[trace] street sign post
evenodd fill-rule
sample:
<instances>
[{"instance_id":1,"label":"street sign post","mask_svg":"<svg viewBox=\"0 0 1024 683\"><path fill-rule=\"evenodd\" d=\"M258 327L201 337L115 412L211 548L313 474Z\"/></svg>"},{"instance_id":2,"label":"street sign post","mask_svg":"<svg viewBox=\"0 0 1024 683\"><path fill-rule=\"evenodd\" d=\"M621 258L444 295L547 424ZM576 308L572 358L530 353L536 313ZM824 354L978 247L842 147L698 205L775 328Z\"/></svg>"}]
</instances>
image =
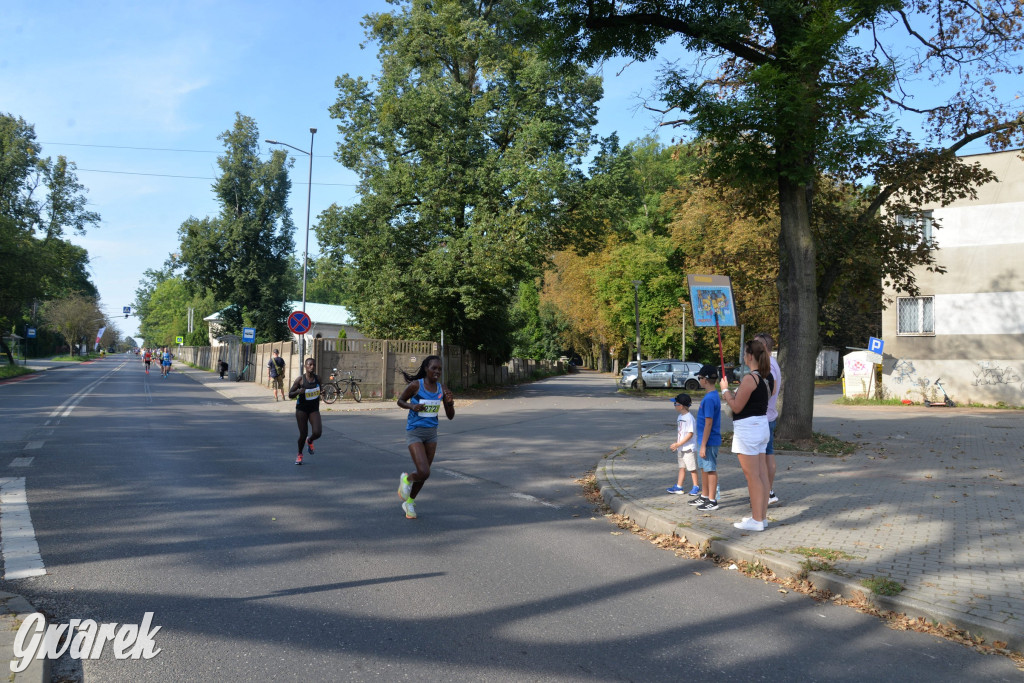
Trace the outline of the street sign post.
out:
<instances>
[{"instance_id":1,"label":"street sign post","mask_svg":"<svg viewBox=\"0 0 1024 683\"><path fill-rule=\"evenodd\" d=\"M311 320L306 312L300 311L295 311L288 317L288 327L294 334L301 335L309 331L311 327Z\"/></svg>"},{"instance_id":2,"label":"street sign post","mask_svg":"<svg viewBox=\"0 0 1024 683\"><path fill-rule=\"evenodd\" d=\"M883 353L884 341L880 339L873 337L869 337L868 350L874 353L881 354Z\"/></svg>"},{"instance_id":3,"label":"street sign post","mask_svg":"<svg viewBox=\"0 0 1024 683\"><path fill-rule=\"evenodd\" d=\"M255 328L249 327L245 327L243 330L242 341L245 343L253 343L255 340L256 332Z\"/></svg>"}]
</instances>

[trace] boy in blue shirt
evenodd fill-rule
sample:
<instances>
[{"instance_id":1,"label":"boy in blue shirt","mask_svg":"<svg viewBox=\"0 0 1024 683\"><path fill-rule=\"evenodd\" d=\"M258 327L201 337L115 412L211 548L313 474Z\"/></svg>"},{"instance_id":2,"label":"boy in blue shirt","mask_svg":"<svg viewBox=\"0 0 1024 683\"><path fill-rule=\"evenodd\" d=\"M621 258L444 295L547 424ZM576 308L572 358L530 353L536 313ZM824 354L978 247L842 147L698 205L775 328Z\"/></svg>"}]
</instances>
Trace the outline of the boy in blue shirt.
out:
<instances>
[{"instance_id":1,"label":"boy in blue shirt","mask_svg":"<svg viewBox=\"0 0 1024 683\"><path fill-rule=\"evenodd\" d=\"M719 374L716 365L703 365L697 375L698 380L706 393L699 406L695 422L696 436L695 447L699 455L699 464L704 473L701 495L689 503L699 511L710 511L719 509L718 498L717 456L721 442L721 399L716 386Z\"/></svg>"}]
</instances>

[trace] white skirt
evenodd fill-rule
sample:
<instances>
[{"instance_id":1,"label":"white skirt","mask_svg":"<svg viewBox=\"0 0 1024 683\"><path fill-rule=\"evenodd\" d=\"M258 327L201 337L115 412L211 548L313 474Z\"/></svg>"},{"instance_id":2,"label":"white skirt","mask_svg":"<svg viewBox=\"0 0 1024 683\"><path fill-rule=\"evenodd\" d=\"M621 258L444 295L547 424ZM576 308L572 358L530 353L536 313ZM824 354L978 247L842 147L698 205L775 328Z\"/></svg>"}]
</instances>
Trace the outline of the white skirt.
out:
<instances>
[{"instance_id":1,"label":"white skirt","mask_svg":"<svg viewBox=\"0 0 1024 683\"><path fill-rule=\"evenodd\" d=\"M754 455L765 453L770 436L767 416L753 416L733 422L733 432L732 451L737 454Z\"/></svg>"}]
</instances>

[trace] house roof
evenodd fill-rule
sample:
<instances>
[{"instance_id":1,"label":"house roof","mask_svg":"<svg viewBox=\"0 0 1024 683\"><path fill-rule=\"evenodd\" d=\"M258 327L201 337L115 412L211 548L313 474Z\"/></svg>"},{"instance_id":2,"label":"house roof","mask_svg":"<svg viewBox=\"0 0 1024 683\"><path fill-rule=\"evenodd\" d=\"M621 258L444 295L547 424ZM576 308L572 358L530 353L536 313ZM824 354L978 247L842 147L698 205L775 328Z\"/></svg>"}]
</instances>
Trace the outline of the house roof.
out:
<instances>
[{"instance_id":1,"label":"house roof","mask_svg":"<svg viewBox=\"0 0 1024 683\"><path fill-rule=\"evenodd\" d=\"M314 324L341 325L351 325L355 324L346 308L342 306L311 302L307 301L305 310ZM222 310L204 318L204 322L221 322ZM290 301L288 304L292 312L302 310L302 301Z\"/></svg>"}]
</instances>

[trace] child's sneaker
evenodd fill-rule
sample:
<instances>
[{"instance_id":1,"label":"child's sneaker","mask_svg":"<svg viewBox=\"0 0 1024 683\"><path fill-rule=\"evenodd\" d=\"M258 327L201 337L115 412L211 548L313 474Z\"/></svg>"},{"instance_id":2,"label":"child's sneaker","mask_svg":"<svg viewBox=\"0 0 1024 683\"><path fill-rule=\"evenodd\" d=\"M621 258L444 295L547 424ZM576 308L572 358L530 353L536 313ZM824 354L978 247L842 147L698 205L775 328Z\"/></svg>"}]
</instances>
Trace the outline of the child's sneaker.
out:
<instances>
[{"instance_id":1,"label":"child's sneaker","mask_svg":"<svg viewBox=\"0 0 1024 683\"><path fill-rule=\"evenodd\" d=\"M677 485L666 489L667 493L681 495L687 491L685 489Z\"/></svg>"},{"instance_id":2,"label":"child's sneaker","mask_svg":"<svg viewBox=\"0 0 1024 683\"><path fill-rule=\"evenodd\" d=\"M701 490L700 486L696 485L695 484L689 492L689 496L698 496L701 494Z\"/></svg>"}]
</instances>

